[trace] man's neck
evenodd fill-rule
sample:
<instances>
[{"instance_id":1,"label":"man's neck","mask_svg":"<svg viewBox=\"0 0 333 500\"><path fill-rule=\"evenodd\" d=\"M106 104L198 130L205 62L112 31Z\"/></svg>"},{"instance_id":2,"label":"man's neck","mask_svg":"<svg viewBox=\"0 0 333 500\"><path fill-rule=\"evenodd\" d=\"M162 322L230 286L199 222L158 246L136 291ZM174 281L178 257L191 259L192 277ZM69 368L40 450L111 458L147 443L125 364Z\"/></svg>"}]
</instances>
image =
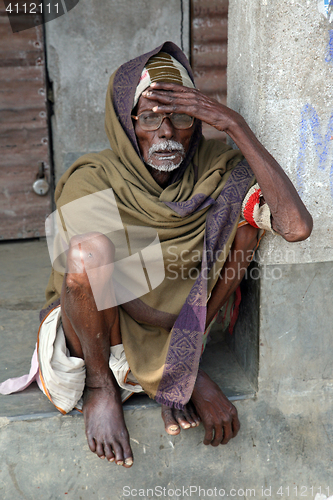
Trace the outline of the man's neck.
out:
<instances>
[{"instance_id":1,"label":"man's neck","mask_svg":"<svg viewBox=\"0 0 333 500\"><path fill-rule=\"evenodd\" d=\"M174 171L170 172L161 171L146 164L146 167L149 172L152 176L155 181L160 187L164 188L166 187L171 176Z\"/></svg>"}]
</instances>

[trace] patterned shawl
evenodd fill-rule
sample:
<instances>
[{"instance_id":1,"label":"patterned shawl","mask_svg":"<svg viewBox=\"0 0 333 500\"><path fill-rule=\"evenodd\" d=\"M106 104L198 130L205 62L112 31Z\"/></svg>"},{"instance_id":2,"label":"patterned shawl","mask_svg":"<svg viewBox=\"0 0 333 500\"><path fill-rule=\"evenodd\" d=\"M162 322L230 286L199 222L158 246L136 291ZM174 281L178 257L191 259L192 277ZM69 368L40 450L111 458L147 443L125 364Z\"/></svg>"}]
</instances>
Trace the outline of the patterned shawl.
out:
<instances>
[{"instance_id":1,"label":"patterned shawl","mask_svg":"<svg viewBox=\"0 0 333 500\"><path fill-rule=\"evenodd\" d=\"M180 49L171 42L167 42L156 49L121 66L111 77L107 92L105 125L111 148L96 154L85 155L75 162L59 181L55 193L57 208L61 210L68 204L85 196L112 188L123 227L152 228L158 235L164 261L164 279L147 293L119 306L121 333L126 355L132 372L149 396L161 403L181 409L190 399L197 374L206 319L206 305L208 295L214 287L234 239L240 214L242 200L253 181L253 174L240 152L214 140L206 141L201 134L201 123L197 121L186 158L173 175L168 186L162 189L149 174L141 158L130 116L134 93L143 68L150 57L162 50L170 54L183 64L193 78L188 62ZM46 293L47 303L45 307L49 310L60 297L63 273L53 268ZM82 220L78 232L89 231Z\"/></svg>"}]
</instances>

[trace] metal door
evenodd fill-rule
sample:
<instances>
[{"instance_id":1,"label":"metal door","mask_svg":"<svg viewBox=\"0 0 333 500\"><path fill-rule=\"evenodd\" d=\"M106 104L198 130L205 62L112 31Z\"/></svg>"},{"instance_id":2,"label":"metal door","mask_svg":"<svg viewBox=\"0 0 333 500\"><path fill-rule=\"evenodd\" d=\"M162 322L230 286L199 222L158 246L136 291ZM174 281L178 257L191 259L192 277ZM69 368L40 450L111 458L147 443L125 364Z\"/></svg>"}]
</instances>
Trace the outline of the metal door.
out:
<instances>
[{"instance_id":1,"label":"metal door","mask_svg":"<svg viewBox=\"0 0 333 500\"><path fill-rule=\"evenodd\" d=\"M227 89L227 47L228 25L228 0L191 0L191 63L194 73L195 81L196 85L203 93L216 99L221 103L226 104ZM226 135L203 123L203 132L206 138L219 138L225 141Z\"/></svg>"},{"instance_id":2,"label":"metal door","mask_svg":"<svg viewBox=\"0 0 333 500\"><path fill-rule=\"evenodd\" d=\"M2 1L0 0L0 240L32 238L45 235L44 223L52 208L52 189L42 196L47 186L45 182L51 184L50 160L45 69L43 30L42 26L31 28L21 32L13 33ZM35 183L42 176L45 181Z\"/></svg>"}]
</instances>

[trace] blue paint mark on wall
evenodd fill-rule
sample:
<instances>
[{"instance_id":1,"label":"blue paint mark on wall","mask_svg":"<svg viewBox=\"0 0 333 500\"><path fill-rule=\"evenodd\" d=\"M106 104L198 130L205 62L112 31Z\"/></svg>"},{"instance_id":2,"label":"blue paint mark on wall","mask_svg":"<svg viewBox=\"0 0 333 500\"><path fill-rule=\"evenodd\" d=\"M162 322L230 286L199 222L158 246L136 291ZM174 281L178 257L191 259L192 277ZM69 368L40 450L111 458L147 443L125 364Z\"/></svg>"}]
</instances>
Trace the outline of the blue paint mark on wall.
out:
<instances>
[{"instance_id":1,"label":"blue paint mark on wall","mask_svg":"<svg viewBox=\"0 0 333 500\"><path fill-rule=\"evenodd\" d=\"M333 0L317 0L318 2L318 11L322 14L323 14L326 19L328 19L329 22L333 22Z\"/></svg>"},{"instance_id":2,"label":"blue paint mark on wall","mask_svg":"<svg viewBox=\"0 0 333 500\"><path fill-rule=\"evenodd\" d=\"M300 146L297 164L297 188L300 195L302 197L304 193L304 177L306 170L306 156L307 150L310 144L311 136L314 143L316 153L318 157L318 169L323 171L330 168L329 177L332 200L333 198L333 163L330 167L329 149L333 141L333 111L330 117L325 137L321 133L321 128L320 119L315 109L310 104L306 104L303 108L301 112L300 141Z\"/></svg>"},{"instance_id":3,"label":"blue paint mark on wall","mask_svg":"<svg viewBox=\"0 0 333 500\"><path fill-rule=\"evenodd\" d=\"M333 64L333 30L330 30L329 33L329 41L327 46L326 53L325 62Z\"/></svg>"}]
</instances>

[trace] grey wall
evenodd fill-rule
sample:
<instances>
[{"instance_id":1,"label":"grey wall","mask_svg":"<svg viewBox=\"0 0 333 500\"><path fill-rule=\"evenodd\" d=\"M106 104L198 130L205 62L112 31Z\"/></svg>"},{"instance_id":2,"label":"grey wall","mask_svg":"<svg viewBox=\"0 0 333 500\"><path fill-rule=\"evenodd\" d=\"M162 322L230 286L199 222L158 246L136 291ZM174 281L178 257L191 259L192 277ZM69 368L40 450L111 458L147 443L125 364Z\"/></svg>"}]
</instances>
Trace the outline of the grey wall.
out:
<instances>
[{"instance_id":1,"label":"grey wall","mask_svg":"<svg viewBox=\"0 0 333 500\"><path fill-rule=\"evenodd\" d=\"M243 115L263 143L284 168L298 189L314 218L314 230L310 240L294 245L281 243L281 238L266 238L261 248L266 263L294 263L333 260L333 234L331 221L333 213L333 139L333 26L318 10L318 4L323 5L325 1L267 0L229 0L228 104Z\"/></svg>"},{"instance_id":2,"label":"grey wall","mask_svg":"<svg viewBox=\"0 0 333 500\"><path fill-rule=\"evenodd\" d=\"M79 4L65 15L45 25L46 35L47 65L50 79L53 83L54 97L54 115L52 119L52 129L55 175L56 181L75 159L88 152L101 150L110 147L104 130L105 95L110 75L123 63L154 48L165 41L170 40L182 47L188 55L189 49L189 0L128 0L107 0L100 1L80 0Z\"/></svg>"},{"instance_id":3,"label":"grey wall","mask_svg":"<svg viewBox=\"0 0 333 500\"><path fill-rule=\"evenodd\" d=\"M267 484L274 484L278 474L281 485L304 484L307 488L306 496L312 499L318 491L309 490L313 482L318 481L324 467L327 473L325 481L332 475L327 464L331 459L332 427L328 427L323 412L333 415L333 378L331 352L333 326L332 291L333 267L332 215L333 211L333 132L333 27L318 9L323 1L267 0L229 0L228 105L241 113L265 146L280 163L291 178L314 218L314 231L310 238L303 242L291 244L276 236L266 235L260 247L257 257L260 262L259 325L259 364L257 402L252 409L259 425L264 427L270 422L270 435L262 436L267 446L267 460L260 460L258 477L272 460L276 473L267 469L264 475ZM311 424L319 419L327 437L321 442L321 430ZM318 464L308 467L307 460L313 452L317 456ZM289 418L294 421L295 426L283 425ZM294 459L287 469L283 468L292 455ZM288 498L297 498L299 493L293 490Z\"/></svg>"}]
</instances>

